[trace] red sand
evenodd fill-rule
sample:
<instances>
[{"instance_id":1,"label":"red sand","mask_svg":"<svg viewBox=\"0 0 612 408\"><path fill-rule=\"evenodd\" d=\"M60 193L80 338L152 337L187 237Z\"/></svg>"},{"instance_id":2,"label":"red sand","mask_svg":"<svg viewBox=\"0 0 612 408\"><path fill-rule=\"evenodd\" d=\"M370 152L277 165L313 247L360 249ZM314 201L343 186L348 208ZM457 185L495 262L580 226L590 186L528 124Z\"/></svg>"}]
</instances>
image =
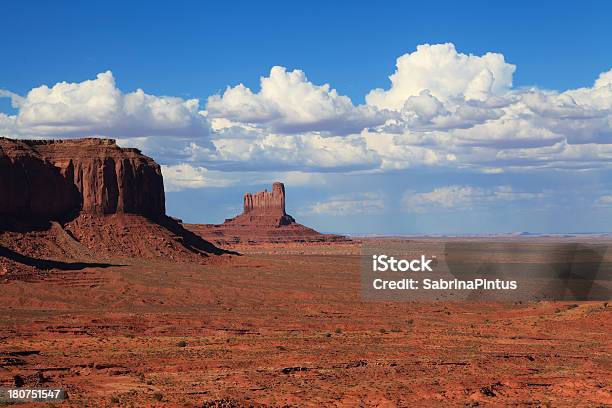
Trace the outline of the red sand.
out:
<instances>
[{"instance_id":1,"label":"red sand","mask_svg":"<svg viewBox=\"0 0 612 408\"><path fill-rule=\"evenodd\" d=\"M10 386L18 374L28 386L66 387L70 398L66 406L328 406L411 406L470 405L603 406L612 404L611 307L603 302L462 303L362 302L360 291L358 246L343 245L293 245L283 247L259 246L244 256L223 256L220 264L177 263L157 258L143 259L107 258L109 265L72 270L53 268L42 277L29 282L10 280L0 284L0 386Z\"/></svg>"}]
</instances>

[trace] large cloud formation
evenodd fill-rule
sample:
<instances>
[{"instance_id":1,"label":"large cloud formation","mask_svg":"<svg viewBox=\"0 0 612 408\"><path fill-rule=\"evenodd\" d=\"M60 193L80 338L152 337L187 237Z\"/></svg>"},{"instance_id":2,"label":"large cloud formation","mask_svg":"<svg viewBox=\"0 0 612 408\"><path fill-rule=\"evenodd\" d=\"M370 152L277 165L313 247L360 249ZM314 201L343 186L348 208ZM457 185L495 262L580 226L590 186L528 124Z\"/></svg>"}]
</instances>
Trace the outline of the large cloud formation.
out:
<instances>
[{"instance_id":1,"label":"large cloud formation","mask_svg":"<svg viewBox=\"0 0 612 408\"><path fill-rule=\"evenodd\" d=\"M168 173L177 179L175 188L219 185L205 180L214 172L292 172L314 173L381 172L434 167L495 174L514 170L610 168L612 161L612 70L602 73L590 87L560 91L533 88L513 89L512 80L516 67L506 61L502 54L469 55L458 52L452 44L425 45L398 58L389 89L373 89L365 97L366 105L357 105L328 84L318 85L309 81L304 72L277 66L272 68L268 76L260 78L260 90L252 90L241 84L226 89L222 94L209 96L204 106L196 99L149 95L142 90L125 93L118 89L111 71L102 73L92 80L37 87L23 97L4 89L0 96L9 97L18 113L12 115L0 114L0 135L15 137L68 137L101 135L119 138L123 144L140 147L169 167Z\"/></svg>"},{"instance_id":2,"label":"large cloud formation","mask_svg":"<svg viewBox=\"0 0 612 408\"><path fill-rule=\"evenodd\" d=\"M78 83L59 82L50 88L44 85L33 89L24 97L4 91L0 96L11 97L13 106L19 110L17 115L0 117L0 123L4 123L4 132L12 131L16 135L27 137L60 137L101 135L126 138L126 137L167 135L196 137L208 133L209 126L207 121L199 112L199 101L195 99L186 100L177 97L155 96L147 94L141 89L125 94L118 89L112 72L108 71L97 75L96 79L88 80Z\"/></svg>"},{"instance_id":3,"label":"large cloud formation","mask_svg":"<svg viewBox=\"0 0 612 408\"><path fill-rule=\"evenodd\" d=\"M366 100L369 105L401 111L409 97L417 97L424 91L436 98L444 100L454 97L459 97L468 100L477 100L484 101L495 95L502 95L512 87L512 76L516 67L505 62L504 55L496 53L488 53L481 57L458 53L452 43L432 45L419 45L416 51L398 58L396 63L397 71L389 77L392 83L390 90L375 89L366 96Z\"/></svg>"},{"instance_id":4,"label":"large cloud formation","mask_svg":"<svg viewBox=\"0 0 612 408\"><path fill-rule=\"evenodd\" d=\"M254 93L242 84L226 90L223 95L215 95L208 98L207 110L210 117L227 119L234 122L260 125L277 133L290 134L313 131L323 131L341 135L358 132L367 127L384 124L386 117L385 112L368 106L355 106L347 96L339 95L335 89L331 89L329 84L318 86L310 83L302 70L295 70L288 73L285 67L276 66L271 69L269 76L260 78L261 89L258 93Z\"/></svg>"}]
</instances>

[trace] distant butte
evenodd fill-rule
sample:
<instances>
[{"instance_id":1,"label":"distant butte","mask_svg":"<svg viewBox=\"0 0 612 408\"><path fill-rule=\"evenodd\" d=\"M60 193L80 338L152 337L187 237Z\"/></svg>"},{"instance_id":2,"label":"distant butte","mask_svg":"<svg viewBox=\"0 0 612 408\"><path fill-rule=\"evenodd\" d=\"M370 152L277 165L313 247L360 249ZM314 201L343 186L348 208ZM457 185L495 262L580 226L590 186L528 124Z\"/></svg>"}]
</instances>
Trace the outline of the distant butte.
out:
<instances>
[{"instance_id":1,"label":"distant butte","mask_svg":"<svg viewBox=\"0 0 612 408\"><path fill-rule=\"evenodd\" d=\"M229 225L246 226L255 225L277 227L290 225L295 223L295 219L286 213L285 208L285 188L282 182L274 182L271 193L266 190L254 194L246 193L243 198L243 213L236 217L225 222Z\"/></svg>"},{"instance_id":2,"label":"distant butte","mask_svg":"<svg viewBox=\"0 0 612 408\"><path fill-rule=\"evenodd\" d=\"M292 216L287 214L285 209L286 197L284 184L280 182L274 182L271 191L264 190L253 194L247 192L243 197L243 212L234 218L228 219L222 224L187 224L186 228L215 243L221 245L245 243L278 243L301 242L324 242L347 241L348 239L342 236L331 234L322 234L297 222Z\"/></svg>"}]
</instances>

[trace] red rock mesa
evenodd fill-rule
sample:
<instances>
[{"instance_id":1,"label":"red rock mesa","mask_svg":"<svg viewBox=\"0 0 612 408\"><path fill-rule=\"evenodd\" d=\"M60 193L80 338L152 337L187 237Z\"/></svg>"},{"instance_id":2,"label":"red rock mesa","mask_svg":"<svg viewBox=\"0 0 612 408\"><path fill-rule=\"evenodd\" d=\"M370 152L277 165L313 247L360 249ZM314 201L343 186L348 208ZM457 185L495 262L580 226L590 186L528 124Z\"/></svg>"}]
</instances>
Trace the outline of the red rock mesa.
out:
<instances>
[{"instance_id":1,"label":"red rock mesa","mask_svg":"<svg viewBox=\"0 0 612 408\"><path fill-rule=\"evenodd\" d=\"M75 263L69 260L90 260L102 257L160 257L197 262L201 257L224 252L197 235L187 230L177 221L165 215L165 200L162 174L159 165L136 149L121 148L111 139L45 140L15 140L0 137L0 275L31 276L33 271L57 268L74 268ZM93 264L79 261L79 265Z\"/></svg>"},{"instance_id":2,"label":"red rock mesa","mask_svg":"<svg viewBox=\"0 0 612 408\"><path fill-rule=\"evenodd\" d=\"M95 215L127 213L157 217L165 215L165 204L163 182L160 167L150 158L141 154L137 149L121 149L112 139L48 140L34 140L22 141L0 138L0 214L48 219L57 219L79 211Z\"/></svg>"},{"instance_id":3,"label":"red rock mesa","mask_svg":"<svg viewBox=\"0 0 612 408\"><path fill-rule=\"evenodd\" d=\"M280 182L274 182L271 193L266 190L252 194L247 192L243 198L243 213L231 219L226 219L223 224L192 224L186 225L187 228L197 233L206 239L222 245L226 244L249 243L268 243L342 241L347 239L337 235L320 233L296 222L294 218L286 213L285 208L286 198L284 185Z\"/></svg>"}]
</instances>

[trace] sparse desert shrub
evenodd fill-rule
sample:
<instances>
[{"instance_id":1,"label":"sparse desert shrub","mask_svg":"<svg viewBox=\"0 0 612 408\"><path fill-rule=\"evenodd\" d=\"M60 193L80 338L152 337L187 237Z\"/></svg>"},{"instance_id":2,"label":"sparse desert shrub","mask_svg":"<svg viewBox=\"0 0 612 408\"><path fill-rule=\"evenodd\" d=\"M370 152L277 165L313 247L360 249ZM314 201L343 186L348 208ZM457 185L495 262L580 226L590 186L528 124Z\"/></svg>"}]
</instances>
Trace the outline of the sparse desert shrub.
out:
<instances>
[{"instance_id":1,"label":"sparse desert shrub","mask_svg":"<svg viewBox=\"0 0 612 408\"><path fill-rule=\"evenodd\" d=\"M406 328L407 332L410 332L414 330L414 320L412 319L410 319L406 321L407 326ZM473 324L472 327L473 329Z\"/></svg>"},{"instance_id":2,"label":"sparse desert shrub","mask_svg":"<svg viewBox=\"0 0 612 408\"><path fill-rule=\"evenodd\" d=\"M157 401L162 401L163 397L163 394L159 392L157 392L153 394L153 399Z\"/></svg>"},{"instance_id":3,"label":"sparse desert shrub","mask_svg":"<svg viewBox=\"0 0 612 408\"><path fill-rule=\"evenodd\" d=\"M327 337L331 337L332 335L332 334L328 332L329 333L325 333L324 336Z\"/></svg>"},{"instance_id":4,"label":"sparse desert shrub","mask_svg":"<svg viewBox=\"0 0 612 408\"><path fill-rule=\"evenodd\" d=\"M382 328L380 328L379 331L381 334L385 334L387 333L386 329Z\"/></svg>"},{"instance_id":5,"label":"sparse desert shrub","mask_svg":"<svg viewBox=\"0 0 612 408\"><path fill-rule=\"evenodd\" d=\"M185 347L187 346L187 342L183 340L182 340L178 342L177 345L179 347Z\"/></svg>"},{"instance_id":6,"label":"sparse desert shrub","mask_svg":"<svg viewBox=\"0 0 612 408\"><path fill-rule=\"evenodd\" d=\"M335 331L335 333L339 334L342 333L342 329L338 328L336 328Z\"/></svg>"}]
</instances>

